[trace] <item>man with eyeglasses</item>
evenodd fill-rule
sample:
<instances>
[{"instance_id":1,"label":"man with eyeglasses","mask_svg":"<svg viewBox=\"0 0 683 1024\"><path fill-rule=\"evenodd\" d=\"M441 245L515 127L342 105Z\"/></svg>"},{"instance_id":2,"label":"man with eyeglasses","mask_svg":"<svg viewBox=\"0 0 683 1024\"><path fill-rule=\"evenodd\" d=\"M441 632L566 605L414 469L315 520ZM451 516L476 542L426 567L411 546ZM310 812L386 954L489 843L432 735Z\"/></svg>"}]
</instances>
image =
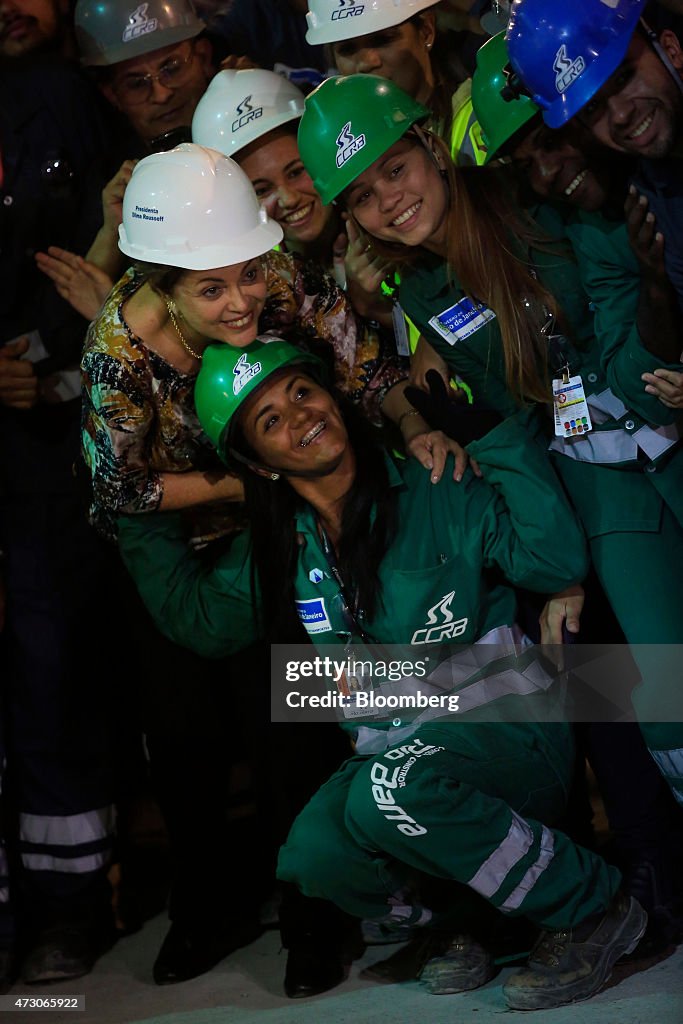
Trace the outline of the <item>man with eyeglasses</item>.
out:
<instances>
[{"instance_id":1,"label":"man with eyeglasses","mask_svg":"<svg viewBox=\"0 0 683 1024\"><path fill-rule=\"evenodd\" d=\"M148 148L154 148L154 140L175 130L189 128L196 105L214 72L212 46L204 34L205 25L197 16L190 0L154 0L135 6L135 0L79 0L75 9L75 29L82 64L92 70L103 95L123 116L137 138Z\"/></svg>"},{"instance_id":2,"label":"man with eyeglasses","mask_svg":"<svg viewBox=\"0 0 683 1024\"><path fill-rule=\"evenodd\" d=\"M205 33L205 24L197 15L191 0L152 0L137 5L135 0L78 0L74 12L75 31L81 63L92 76L103 96L116 113L112 144L102 153L99 165L93 168L91 185L84 199L82 223L89 225L92 244L86 256L112 278L117 278L123 269L117 241L123 194L135 160L155 151L169 149L181 142L190 140L190 128L194 110L215 71L213 45ZM107 185L100 204L100 192L106 181Z\"/></svg>"}]
</instances>

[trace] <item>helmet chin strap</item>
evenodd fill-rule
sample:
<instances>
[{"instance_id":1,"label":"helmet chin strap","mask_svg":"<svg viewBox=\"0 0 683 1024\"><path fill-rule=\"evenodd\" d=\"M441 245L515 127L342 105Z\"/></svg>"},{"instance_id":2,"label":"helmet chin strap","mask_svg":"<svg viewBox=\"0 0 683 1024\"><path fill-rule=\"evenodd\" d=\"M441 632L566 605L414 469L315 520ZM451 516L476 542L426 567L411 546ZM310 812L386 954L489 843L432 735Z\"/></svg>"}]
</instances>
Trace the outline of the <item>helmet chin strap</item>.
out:
<instances>
[{"instance_id":1,"label":"helmet chin strap","mask_svg":"<svg viewBox=\"0 0 683 1024\"><path fill-rule=\"evenodd\" d=\"M447 172L445 167L442 162L440 153L432 144L433 133L423 128L420 125L414 124L405 135L409 135L412 133L426 150L430 158L442 177L447 178Z\"/></svg>"}]
</instances>

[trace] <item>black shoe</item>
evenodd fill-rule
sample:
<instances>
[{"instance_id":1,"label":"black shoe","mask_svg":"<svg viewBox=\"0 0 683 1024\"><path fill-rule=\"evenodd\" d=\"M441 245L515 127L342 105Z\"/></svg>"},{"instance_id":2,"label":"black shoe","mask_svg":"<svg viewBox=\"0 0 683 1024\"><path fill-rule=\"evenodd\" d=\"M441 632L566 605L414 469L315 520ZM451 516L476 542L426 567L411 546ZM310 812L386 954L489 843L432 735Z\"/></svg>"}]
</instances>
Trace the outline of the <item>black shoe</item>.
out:
<instances>
[{"instance_id":1,"label":"black shoe","mask_svg":"<svg viewBox=\"0 0 683 1024\"><path fill-rule=\"evenodd\" d=\"M288 951L284 985L285 994L290 998L304 998L319 994L335 987L343 981L347 974L347 969L338 950L328 950L322 949L314 951L309 948L295 948Z\"/></svg>"},{"instance_id":2,"label":"black shoe","mask_svg":"<svg viewBox=\"0 0 683 1024\"><path fill-rule=\"evenodd\" d=\"M655 956L676 945L683 937L683 899L675 887L681 885L677 877L673 877L673 872L666 873L661 863L651 860L640 860L623 871L624 876L622 886L625 893L634 897L648 914L648 924L645 934L632 954L627 959L632 963Z\"/></svg>"},{"instance_id":3,"label":"black shoe","mask_svg":"<svg viewBox=\"0 0 683 1024\"><path fill-rule=\"evenodd\" d=\"M0 994L4 994L10 990L16 979L16 961L12 949L0 949Z\"/></svg>"},{"instance_id":4,"label":"black shoe","mask_svg":"<svg viewBox=\"0 0 683 1024\"><path fill-rule=\"evenodd\" d=\"M112 946L117 938L113 927L95 929L75 923L68 924L56 924L40 932L33 941L23 961L21 973L23 981L28 984L37 984L78 978L90 973L97 959Z\"/></svg>"},{"instance_id":5,"label":"black shoe","mask_svg":"<svg viewBox=\"0 0 683 1024\"><path fill-rule=\"evenodd\" d=\"M172 924L164 940L153 966L153 978L157 985L174 984L192 979L209 971L232 952L256 940L263 932L258 922L249 922L219 932L206 925L189 927L178 922Z\"/></svg>"},{"instance_id":6,"label":"black shoe","mask_svg":"<svg viewBox=\"0 0 683 1024\"><path fill-rule=\"evenodd\" d=\"M520 1010L547 1009L589 998L597 993L609 978L614 964L623 955L633 951L646 929L647 915L634 898L618 893L605 913L591 916L575 928L553 931L543 931L529 958L527 967L509 978L502 989L509 1007Z\"/></svg>"}]
</instances>

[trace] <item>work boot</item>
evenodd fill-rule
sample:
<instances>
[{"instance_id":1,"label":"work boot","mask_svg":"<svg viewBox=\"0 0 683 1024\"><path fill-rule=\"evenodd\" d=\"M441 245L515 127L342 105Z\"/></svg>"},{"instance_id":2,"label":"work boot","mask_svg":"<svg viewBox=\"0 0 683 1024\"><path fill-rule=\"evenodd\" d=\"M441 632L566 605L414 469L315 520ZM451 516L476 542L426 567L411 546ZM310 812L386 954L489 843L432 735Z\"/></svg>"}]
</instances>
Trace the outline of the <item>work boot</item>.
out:
<instances>
[{"instance_id":1,"label":"work boot","mask_svg":"<svg viewBox=\"0 0 683 1024\"><path fill-rule=\"evenodd\" d=\"M443 952L430 958L420 973L420 980L432 994L453 994L479 988L491 979L495 973L493 960L489 952L470 935L462 934L450 937L444 945Z\"/></svg>"},{"instance_id":2,"label":"work boot","mask_svg":"<svg viewBox=\"0 0 683 1024\"><path fill-rule=\"evenodd\" d=\"M612 967L622 955L632 952L646 929L647 915L635 898L618 893L604 914L592 915L575 928L542 932L530 955L526 968L509 978L503 987L505 998L510 1008L522 1010L546 1009L590 998L598 992L610 976Z\"/></svg>"},{"instance_id":3,"label":"work boot","mask_svg":"<svg viewBox=\"0 0 683 1024\"><path fill-rule=\"evenodd\" d=\"M76 979L89 973L98 958L112 946L117 936L112 925L106 928L96 928L72 922L56 924L43 929L34 939L23 961L21 975L26 984L37 984Z\"/></svg>"}]
</instances>

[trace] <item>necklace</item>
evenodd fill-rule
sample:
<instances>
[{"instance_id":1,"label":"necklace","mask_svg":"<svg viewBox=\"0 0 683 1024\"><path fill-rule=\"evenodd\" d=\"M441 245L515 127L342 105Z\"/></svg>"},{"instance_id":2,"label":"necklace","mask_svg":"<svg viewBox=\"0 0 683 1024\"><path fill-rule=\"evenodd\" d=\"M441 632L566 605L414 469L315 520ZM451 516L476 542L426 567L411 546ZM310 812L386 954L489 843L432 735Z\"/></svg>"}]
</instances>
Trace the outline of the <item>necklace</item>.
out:
<instances>
[{"instance_id":1,"label":"necklace","mask_svg":"<svg viewBox=\"0 0 683 1024\"><path fill-rule=\"evenodd\" d=\"M172 308L171 304L168 300L166 303L167 310L173 326L178 336L183 347L187 353L200 362L203 357L203 353L197 353L189 344L183 335L178 324L176 317Z\"/></svg>"}]
</instances>

